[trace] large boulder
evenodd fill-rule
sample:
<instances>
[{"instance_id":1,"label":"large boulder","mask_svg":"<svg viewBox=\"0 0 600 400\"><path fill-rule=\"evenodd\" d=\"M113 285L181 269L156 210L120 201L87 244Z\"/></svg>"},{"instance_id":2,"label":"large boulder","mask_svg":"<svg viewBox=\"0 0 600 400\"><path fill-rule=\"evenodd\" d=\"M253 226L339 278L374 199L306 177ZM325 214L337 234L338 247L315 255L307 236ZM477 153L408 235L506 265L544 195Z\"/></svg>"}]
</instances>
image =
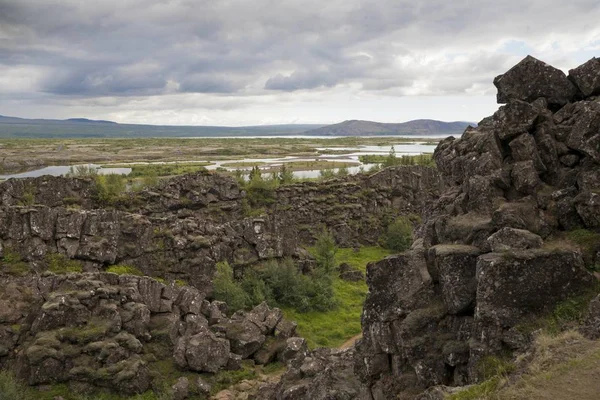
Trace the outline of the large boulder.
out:
<instances>
[{"instance_id":1,"label":"large boulder","mask_svg":"<svg viewBox=\"0 0 600 400\"><path fill-rule=\"evenodd\" d=\"M475 274L477 258L481 252L477 247L461 245L438 245L430 248L428 258L431 266L439 278L443 301L449 313L456 314L464 311L470 307L472 308L475 299L476 287Z\"/></svg>"},{"instance_id":2,"label":"large boulder","mask_svg":"<svg viewBox=\"0 0 600 400\"><path fill-rule=\"evenodd\" d=\"M178 366L200 372L210 372L215 373L227 365L230 354L230 344L228 340L222 338L218 338L214 333L207 329L203 329L200 333L192 336L186 336L179 338L175 346L174 353L174 359Z\"/></svg>"},{"instance_id":3,"label":"large boulder","mask_svg":"<svg viewBox=\"0 0 600 400\"><path fill-rule=\"evenodd\" d=\"M583 95L583 96L587 97L600 94L600 59L594 57L578 67L569 71L569 78L578 88Z\"/></svg>"},{"instance_id":4,"label":"large boulder","mask_svg":"<svg viewBox=\"0 0 600 400\"><path fill-rule=\"evenodd\" d=\"M480 256L477 263L477 296L476 319L483 323L491 323L503 326L512 326L533 314L537 314L547 311L560 301L582 292L591 287L595 279L585 269L581 254L568 250L556 250L534 249L497 253L490 253Z\"/></svg>"},{"instance_id":5,"label":"large boulder","mask_svg":"<svg viewBox=\"0 0 600 400\"><path fill-rule=\"evenodd\" d=\"M571 101L577 93L577 89L571 82L563 72L531 56L527 56L521 61L505 73L496 77L493 82L498 90L497 99L498 103L506 103L512 100L520 100L528 102L532 102L541 97L546 99L550 104L559 105L563 105Z\"/></svg>"}]
</instances>

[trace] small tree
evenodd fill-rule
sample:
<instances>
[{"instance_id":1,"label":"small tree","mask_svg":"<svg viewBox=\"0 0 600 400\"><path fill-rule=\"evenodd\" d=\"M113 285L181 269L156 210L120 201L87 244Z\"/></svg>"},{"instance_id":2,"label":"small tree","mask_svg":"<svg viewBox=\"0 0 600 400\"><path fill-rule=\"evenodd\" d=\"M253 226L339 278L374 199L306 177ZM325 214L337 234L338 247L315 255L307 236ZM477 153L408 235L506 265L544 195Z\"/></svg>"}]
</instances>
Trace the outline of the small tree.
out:
<instances>
[{"instance_id":1,"label":"small tree","mask_svg":"<svg viewBox=\"0 0 600 400\"><path fill-rule=\"evenodd\" d=\"M392 166L397 164L397 161L395 149L393 145L392 146L390 150L390 151L383 164L384 167L387 167Z\"/></svg>"},{"instance_id":2,"label":"small tree","mask_svg":"<svg viewBox=\"0 0 600 400\"><path fill-rule=\"evenodd\" d=\"M293 182L294 181L294 177L293 172L289 169L287 168L285 163L283 163L280 168L278 179L279 179L280 184L288 184Z\"/></svg>"},{"instance_id":3,"label":"small tree","mask_svg":"<svg viewBox=\"0 0 600 400\"><path fill-rule=\"evenodd\" d=\"M335 239L331 233L324 227L323 230L317 235L315 245L315 255L318 266L325 274L331 273L335 267L335 258L338 249L336 245Z\"/></svg>"}]
</instances>

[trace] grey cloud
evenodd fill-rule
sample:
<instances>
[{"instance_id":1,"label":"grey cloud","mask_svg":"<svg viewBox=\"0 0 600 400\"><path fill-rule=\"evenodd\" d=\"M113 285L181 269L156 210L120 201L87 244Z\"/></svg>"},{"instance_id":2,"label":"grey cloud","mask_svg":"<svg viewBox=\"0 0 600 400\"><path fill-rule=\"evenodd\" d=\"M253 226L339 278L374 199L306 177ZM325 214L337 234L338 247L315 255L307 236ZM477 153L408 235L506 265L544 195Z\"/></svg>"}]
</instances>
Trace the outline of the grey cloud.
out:
<instances>
[{"instance_id":1,"label":"grey cloud","mask_svg":"<svg viewBox=\"0 0 600 400\"><path fill-rule=\"evenodd\" d=\"M37 68L45 75L35 83L47 102L53 95L76 98L158 96L174 92L257 97L304 90L324 93L342 85L350 85L360 91L401 95L424 94L464 94L476 85L491 85L492 78L515 62L519 56L499 47L505 40L520 40L532 46L553 38L583 37L594 33L600 16L600 3L593 0L557 1L437 0L384 0L369 3L365 0L287 0L173 1L151 0L104 0L100 2L73 0L0 0L0 67L17 69L26 66ZM571 66L571 55L547 50L548 61Z\"/></svg>"}]
</instances>

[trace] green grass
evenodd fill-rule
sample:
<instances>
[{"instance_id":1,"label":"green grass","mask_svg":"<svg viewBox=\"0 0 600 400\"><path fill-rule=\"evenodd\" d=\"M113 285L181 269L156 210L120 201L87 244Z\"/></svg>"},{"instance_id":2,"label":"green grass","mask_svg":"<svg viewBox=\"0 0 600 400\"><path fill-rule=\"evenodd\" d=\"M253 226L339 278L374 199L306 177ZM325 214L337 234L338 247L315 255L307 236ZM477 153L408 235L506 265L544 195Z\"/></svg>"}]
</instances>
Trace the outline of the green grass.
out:
<instances>
[{"instance_id":1,"label":"green grass","mask_svg":"<svg viewBox=\"0 0 600 400\"><path fill-rule=\"evenodd\" d=\"M212 164L208 162L186 163L160 164L148 164L126 165L106 165L106 167L115 168L125 168L130 167L132 170L128 177L134 178L139 177L143 177L153 175L162 177L163 176L171 176L197 172L206 170L205 167Z\"/></svg>"},{"instance_id":2,"label":"green grass","mask_svg":"<svg viewBox=\"0 0 600 400\"><path fill-rule=\"evenodd\" d=\"M541 317L518 325L517 324L516 329L523 333L528 334L540 330L550 335L556 335L565 330L571 328L571 325L581 323L588 309L589 302L600 292L600 284L597 284L596 287L583 294L569 298L557 304L552 311Z\"/></svg>"},{"instance_id":3,"label":"green grass","mask_svg":"<svg viewBox=\"0 0 600 400\"><path fill-rule=\"evenodd\" d=\"M366 266L369 262L381 260L387 256L393 254L393 252L378 246L371 246L367 247L360 247L359 252L355 252L354 249L348 248L339 248L335 258L338 264L346 262L353 267L364 272L366 271Z\"/></svg>"},{"instance_id":4,"label":"green grass","mask_svg":"<svg viewBox=\"0 0 600 400\"><path fill-rule=\"evenodd\" d=\"M78 272L83 272L83 267L81 262L74 260L70 259L66 256L62 254L56 253L51 253L46 255L45 259L47 263L47 269L52 272L58 274Z\"/></svg>"},{"instance_id":5,"label":"green grass","mask_svg":"<svg viewBox=\"0 0 600 400\"><path fill-rule=\"evenodd\" d=\"M457 393L451 395L447 397L447 400L477 400L484 399L493 394L497 391L499 386L502 381L501 377L494 377L479 384L470 386L470 387Z\"/></svg>"},{"instance_id":6,"label":"green grass","mask_svg":"<svg viewBox=\"0 0 600 400\"><path fill-rule=\"evenodd\" d=\"M136 267L128 265L112 265L112 266L107 267L106 272L114 273L120 275L129 275L144 276L144 273Z\"/></svg>"},{"instance_id":7,"label":"green grass","mask_svg":"<svg viewBox=\"0 0 600 400\"><path fill-rule=\"evenodd\" d=\"M568 241L578 246L582 254L588 270L595 271L600 270L600 260L596 260L596 264L592 264L595 257L595 253L600 249L600 233L585 229L577 229L567 232L565 234Z\"/></svg>"},{"instance_id":8,"label":"green grass","mask_svg":"<svg viewBox=\"0 0 600 400\"><path fill-rule=\"evenodd\" d=\"M338 347L349 339L361 333L361 315L364 302L368 289L365 282L347 282L335 277L333 284L335 299L338 305L334 310L323 312L311 312L301 313L289 308L282 309L286 318L298 322L298 334L305 338L310 348L323 347ZM339 248L336 257L337 264L344 262L364 272L368 262L380 260L391 253L380 247L361 247L358 252L348 248Z\"/></svg>"},{"instance_id":9,"label":"green grass","mask_svg":"<svg viewBox=\"0 0 600 400\"><path fill-rule=\"evenodd\" d=\"M16 251L9 247L5 247L3 250L3 256L0 260L0 271L15 276L20 276L24 275L28 273L30 269L28 263L22 260L20 254Z\"/></svg>"}]
</instances>

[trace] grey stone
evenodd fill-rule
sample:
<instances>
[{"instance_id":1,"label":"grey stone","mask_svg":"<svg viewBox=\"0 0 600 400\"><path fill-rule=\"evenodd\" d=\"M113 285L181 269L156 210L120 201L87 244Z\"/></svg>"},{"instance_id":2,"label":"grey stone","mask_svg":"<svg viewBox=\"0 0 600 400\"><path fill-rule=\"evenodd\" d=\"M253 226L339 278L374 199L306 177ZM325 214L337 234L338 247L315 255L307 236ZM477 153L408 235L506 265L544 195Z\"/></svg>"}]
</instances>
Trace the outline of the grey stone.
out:
<instances>
[{"instance_id":1,"label":"grey stone","mask_svg":"<svg viewBox=\"0 0 600 400\"><path fill-rule=\"evenodd\" d=\"M531 56L527 56L517 64L504 74L497 76L494 80L494 84L498 90L497 99L498 103L506 103L512 100L520 100L530 102L534 101L541 97L546 99L550 104L563 105L571 101L578 91L563 72Z\"/></svg>"},{"instance_id":2,"label":"grey stone","mask_svg":"<svg viewBox=\"0 0 600 400\"><path fill-rule=\"evenodd\" d=\"M492 235L487 239L493 252L499 252L514 249L529 249L542 247L543 239L538 235L526 230L507 227L504 227Z\"/></svg>"}]
</instances>

